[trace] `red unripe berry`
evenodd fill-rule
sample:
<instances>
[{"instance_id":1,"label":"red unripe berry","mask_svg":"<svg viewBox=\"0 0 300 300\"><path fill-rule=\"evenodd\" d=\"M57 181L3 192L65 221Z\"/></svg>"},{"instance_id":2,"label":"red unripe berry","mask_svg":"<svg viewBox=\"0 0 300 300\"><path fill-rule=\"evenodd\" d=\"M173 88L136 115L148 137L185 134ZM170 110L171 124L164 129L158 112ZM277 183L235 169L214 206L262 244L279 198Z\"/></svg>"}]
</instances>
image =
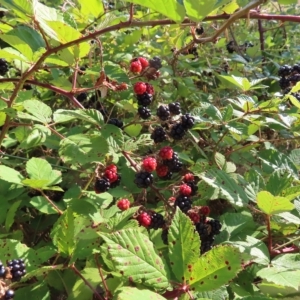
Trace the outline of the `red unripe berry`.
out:
<instances>
[{"instance_id":1,"label":"red unripe berry","mask_svg":"<svg viewBox=\"0 0 300 300\"><path fill-rule=\"evenodd\" d=\"M118 178L117 172L116 174L115 172L110 170L106 170L104 173L104 175L109 181L111 183L115 182Z\"/></svg>"},{"instance_id":2,"label":"red unripe berry","mask_svg":"<svg viewBox=\"0 0 300 300\"><path fill-rule=\"evenodd\" d=\"M192 211L188 213L188 215L193 222L195 224L200 222L200 217L198 213Z\"/></svg>"},{"instance_id":3,"label":"red unripe berry","mask_svg":"<svg viewBox=\"0 0 300 300\"><path fill-rule=\"evenodd\" d=\"M154 88L151 84L147 83L146 84L146 92L151 95L155 94L154 93Z\"/></svg>"},{"instance_id":4,"label":"red unripe berry","mask_svg":"<svg viewBox=\"0 0 300 300\"><path fill-rule=\"evenodd\" d=\"M170 202L175 202L176 200L176 198L175 197L171 197L167 200Z\"/></svg>"},{"instance_id":5,"label":"red unripe berry","mask_svg":"<svg viewBox=\"0 0 300 300\"><path fill-rule=\"evenodd\" d=\"M117 206L120 210L124 211L130 208L130 202L129 200L125 198L126 199L121 199L117 202Z\"/></svg>"},{"instance_id":6,"label":"red unripe berry","mask_svg":"<svg viewBox=\"0 0 300 300\"><path fill-rule=\"evenodd\" d=\"M117 166L113 164L109 165L105 168L105 171L109 170L110 171L115 172L113 173L117 173Z\"/></svg>"},{"instance_id":7,"label":"red unripe berry","mask_svg":"<svg viewBox=\"0 0 300 300\"><path fill-rule=\"evenodd\" d=\"M151 222L151 216L146 212L144 212L140 214L137 219L140 225L146 227L150 226Z\"/></svg>"},{"instance_id":8,"label":"red unripe berry","mask_svg":"<svg viewBox=\"0 0 300 300\"><path fill-rule=\"evenodd\" d=\"M179 192L181 195L188 196L190 195L192 191L191 187L186 184L183 184L181 185L180 186Z\"/></svg>"},{"instance_id":9,"label":"red unripe berry","mask_svg":"<svg viewBox=\"0 0 300 300\"><path fill-rule=\"evenodd\" d=\"M130 71L134 73L140 73L142 70L142 65L140 61L138 60L134 60L136 61L132 61L130 65Z\"/></svg>"},{"instance_id":10,"label":"red unripe berry","mask_svg":"<svg viewBox=\"0 0 300 300\"><path fill-rule=\"evenodd\" d=\"M173 156L174 151L173 150L171 147L167 146L166 146L162 148L161 148L159 152L159 155L162 159L167 160L171 160Z\"/></svg>"},{"instance_id":11,"label":"red unripe berry","mask_svg":"<svg viewBox=\"0 0 300 300\"><path fill-rule=\"evenodd\" d=\"M143 82L137 82L134 86L134 92L137 94L144 94L146 92L147 88L146 84Z\"/></svg>"},{"instance_id":12,"label":"red unripe berry","mask_svg":"<svg viewBox=\"0 0 300 300\"><path fill-rule=\"evenodd\" d=\"M209 215L210 211L210 208L207 206L202 206L200 209L200 214L208 216L206 215Z\"/></svg>"},{"instance_id":13,"label":"red unripe berry","mask_svg":"<svg viewBox=\"0 0 300 300\"><path fill-rule=\"evenodd\" d=\"M149 63L147 59L143 57L139 57L138 60L141 64L142 66L143 71L147 66L148 68Z\"/></svg>"},{"instance_id":14,"label":"red unripe berry","mask_svg":"<svg viewBox=\"0 0 300 300\"><path fill-rule=\"evenodd\" d=\"M156 169L157 165L157 162L155 158L151 157L147 157L143 160L142 165L143 169L148 172L152 172Z\"/></svg>"},{"instance_id":15,"label":"red unripe berry","mask_svg":"<svg viewBox=\"0 0 300 300\"><path fill-rule=\"evenodd\" d=\"M159 177L163 177L167 175L169 170L167 166L163 165L158 165L156 168L156 172L158 176Z\"/></svg>"},{"instance_id":16,"label":"red unripe berry","mask_svg":"<svg viewBox=\"0 0 300 300\"><path fill-rule=\"evenodd\" d=\"M189 182L194 180L194 175L192 173L189 173L185 174L183 178L184 182Z\"/></svg>"}]
</instances>

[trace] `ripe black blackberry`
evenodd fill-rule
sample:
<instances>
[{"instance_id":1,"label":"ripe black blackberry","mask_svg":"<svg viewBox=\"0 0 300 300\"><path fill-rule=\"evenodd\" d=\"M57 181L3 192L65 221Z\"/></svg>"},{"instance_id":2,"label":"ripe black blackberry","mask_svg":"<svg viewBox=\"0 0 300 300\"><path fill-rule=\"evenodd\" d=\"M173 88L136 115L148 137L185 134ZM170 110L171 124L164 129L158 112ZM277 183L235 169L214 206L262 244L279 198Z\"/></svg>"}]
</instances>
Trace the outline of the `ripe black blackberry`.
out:
<instances>
[{"instance_id":1,"label":"ripe black blackberry","mask_svg":"<svg viewBox=\"0 0 300 300\"><path fill-rule=\"evenodd\" d=\"M14 297L14 291L10 289L8 289L5 293L5 300L13 299Z\"/></svg>"},{"instance_id":2,"label":"ripe black blackberry","mask_svg":"<svg viewBox=\"0 0 300 300\"><path fill-rule=\"evenodd\" d=\"M108 179L104 178L96 178L95 184L94 185L94 189L97 194L100 193L102 193L108 191L110 187L110 183Z\"/></svg>"},{"instance_id":3,"label":"ripe black blackberry","mask_svg":"<svg viewBox=\"0 0 300 300\"><path fill-rule=\"evenodd\" d=\"M216 220L212 219L208 221L207 220L206 224L211 226L211 230L210 234L212 235L216 235L220 233L220 230L222 226L219 220Z\"/></svg>"},{"instance_id":4,"label":"ripe black blackberry","mask_svg":"<svg viewBox=\"0 0 300 300\"><path fill-rule=\"evenodd\" d=\"M141 118L145 120L145 119L149 119L151 117L151 113L150 109L149 109L146 107L140 106L138 109L138 113Z\"/></svg>"},{"instance_id":5,"label":"ripe black blackberry","mask_svg":"<svg viewBox=\"0 0 300 300\"><path fill-rule=\"evenodd\" d=\"M137 95L138 105L146 107L150 105L153 99L153 96L151 94L144 92L146 93L140 94Z\"/></svg>"},{"instance_id":6,"label":"ripe black blackberry","mask_svg":"<svg viewBox=\"0 0 300 300\"><path fill-rule=\"evenodd\" d=\"M198 187L194 181L189 181L191 182L187 182L186 184L191 187L191 196L197 195L196 194L198 190Z\"/></svg>"},{"instance_id":7,"label":"ripe black blackberry","mask_svg":"<svg viewBox=\"0 0 300 300\"><path fill-rule=\"evenodd\" d=\"M290 82L288 78L281 77L279 81L279 86L280 86L282 90L284 90L290 86Z\"/></svg>"},{"instance_id":8,"label":"ripe black blackberry","mask_svg":"<svg viewBox=\"0 0 300 300\"><path fill-rule=\"evenodd\" d=\"M156 114L160 120L165 121L169 118L170 114L169 108L165 106L161 105L160 105L157 110L157 114Z\"/></svg>"},{"instance_id":9,"label":"ripe black blackberry","mask_svg":"<svg viewBox=\"0 0 300 300\"><path fill-rule=\"evenodd\" d=\"M121 179L121 175L117 173L117 175L118 179L115 181L111 183L110 184L110 188L114 188L120 185Z\"/></svg>"},{"instance_id":10,"label":"ripe black blackberry","mask_svg":"<svg viewBox=\"0 0 300 300\"><path fill-rule=\"evenodd\" d=\"M161 236L162 240L165 245L168 245L168 228L164 229L163 228Z\"/></svg>"},{"instance_id":11,"label":"ripe black blackberry","mask_svg":"<svg viewBox=\"0 0 300 300\"><path fill-rule=\"evenodd\" d=\"M201 244L200 251L201 255L202 255L213 248L212 247L214 241L214 237L208 237L207 239L201 240Z\"/></svg>"},{"instance_id":12,"label":"ripe black blackberry","mask_svg":"<svg viewBox=\"0 0 300 300\"><path fill-rule=\"evenodd\" d=\"M185 114L181 116L181 123L185 130L190 129L194 126L194 121L195 121L193 117L189 114Z\"/></svg>"},{"instance_id":13,"label":"ripe black blackberry","mask_svg":"<svg viewBox=\"0 0 300 300\"><path fill-rule=\"evenodd\" d=\"M177 123L173 125L171 129L169 134L171 138L173 138L175 140L181 140L184 136L186 132L185 128L184 127L181 123Z\"/></svg>"},{"instance_id":14,"label":"ripe black blackberry","mask_svg":"<svg viewBox=\"0 0 300 300\"><path fill-rule=\"evenodd\" d=\"M159 69L162 67L161 59L158 57L157 56L153 57L153 58L149 60L149 66L158 70Z\"/></svg>"},{"instance_id":15,"label":"ripe black blackberry","mask_svg":"<svg viewBox=\"0 0 300 300\"><path fill-rule=\"evenodd\" d=\"M155 128L151 135L151 139L153 139L155 143L159 143L165 141L167 139L167 135L165 131L162 127L161 128L160 126Z\"/></svg>"},{"instance_id":16,"label":"ripe black blackberry","mask_svg":"<svg viewBox=\"0 0 300 300\"><path fill-rule=\"evenodd\" d=\"M200 26L196 28L196 34L198 35L202 35L204 32L204 28L201 26Z\"/></svg>"},{"instance_id":17,"label":"ripe black blackberry","mask_svg":"<svg viewBox=\"0 0 300 300\"><path fill-rule=\"evenodd\" d=\"M226 46L227 51L232 54L235 50L235 46L234 41L230 41Z\"/></svg>"},{"instance_id":18,"label":"ripe black blackberry","mask_svg":"<svg viewBox=\"0 0 300 300\"><path fill-rule=\"evenodd\" d=\"M197 223L195 226L196 230L200 237L201 241L208 237L209 236L208 227L206 224L202 223Z\"/></svg>"},{"instance_id":19,"label":"ripe black blackberry","mask_svg":"<svg viewBox=\"0 0 300 300\"><path fill-rule=\"evenodd\" d=\"M115 126L119 128L122 128L124 124L122 123L124 122L116 118L111 118L110 120L109 118L108 124L114 125Z\"/></svg>"},{"instance_id":20,"label":"ripe black blackberry","mask_svg":"<svg viewBox=\"0 0 300 300\"><path fill-rule=\"evenodd\" d=\"M134 181L139 188L148 188L153 182L153 174L152 174L148 172L142 171L135 174L135 181Z\"/></svg>"},{"instance_id":21,"label":"ripe black blackberry","mask_svg":"<svg viewBox=\"0 0 300 300\"><path fill-rule=\"evenodd\" d=\"M174 203L176 207L180 207L178 208L185 213L187 213L188 210L191 209L192 205L192 202L190 198L186 196L180 195L176 198L176 199Z\"/></svg>"},{"instance_id":22,"label":"ripe black blackberry","mask_svg":"<svg viewBox=\"0 0 300 300\"><path fill-rule=\"evenodd\" d=\"M300 64L295 64L294 66L293 64L292 71L293 72L295 72L300 73Z\"/></svg>"},{"instance_id":23,"label":"ripe black blackberry","mask_svg":"<svg viewBox=\"0 0 300 300\"><path fill-rule=\"evenodd\" d=\"M181 110L180 103L178 102L172 102L174 103L169 103L168 105L170 113L174 115L178 115L181 114Z\"/></svg>"},{"instance_id":24,"label":"ripe black blackberry","mask_svg":"<svg viewBox=\"0 0 300 300\"><path fill-rule=\"evenodd\" d=\"M3 278L6 272L5 267L1 261L0 262L0 278Z\"/></svg>"},{"instance_id":25,"label":"ripe black blackberry","mask_svg":"<svg viewBox=\"0 0 300 300\"><path fill-rule=\"evenodd\" d=\"M82 102L86 100L87 98L87 93L80 93L77 97L76 99L80 102Z\"/></svg>"},{"instance_id":26,"label":"ripe black blackberry","mask_svg":"<svg viewBox=\"0 0 300 300\"><path fill-rule=\"evenodd\" d=\"M290 82L295 83L300 81L300 74L295 74L291 76L290 75L289 80Z\"/></svg>"},{"instance_id":27,"label":"ripe black blackberry","mask_svg":"<svg viewBox=\"0 0 300 300\"><path fill-rule=\"evenodd\" d=\"M172 172L176 173L181 171L182 169L183 164L180 162L179 157L177 152L173 152L173 154L172 159L168 160L163 160L163 164L167 166L170 172Z\"/></svg>"},{"instance_id":28,"label":"ripe black blackberry","mask_svg":"<svg viewBox=\"0 0 300 300\"><path fill-rule=\"evenodd\" d=\"M25 275L26 273L26 266L23 259L15 259L13 260L8 262L7 265L10 269L12 275L12 279L13 281L17 281L21 279L21 277Z\"/></svg>"},{"instance_id":29,"label":"ripe black blackberry","mask_svg":"<svg viewBox=\"0 0 300 300\"><path fill-rule=\"evenodd\" d=\"M156 230L163 227L165 225L165 221L163 215L159 214L161 213L151 212L150 215L151 219L151 223L149 227L147 228L151 229L155 229Z\"/></svg>"},{"instance_id":30,"label":"ripe black blackberry","mask_svg":"<svg viewBox=\"0 0 300 300\"><path fill-rule=\"evenodd\" d=\"M292 71L292 67L288 65L284 65L280 67L278 71L278 76L283 76L281 77L288 76L290 75Z\"/></svg>"},{"instance_id":31,"label":"ripe black blackberry","mask_svg":"<svg viewBox=\"0 0 300 300\"><path fill-rule=\"evenodd\" d=\"M9 69L7 61L3 58L1 58L0 61L0 75L3 76L7 73Z\"/></svg>"}]
</instances>

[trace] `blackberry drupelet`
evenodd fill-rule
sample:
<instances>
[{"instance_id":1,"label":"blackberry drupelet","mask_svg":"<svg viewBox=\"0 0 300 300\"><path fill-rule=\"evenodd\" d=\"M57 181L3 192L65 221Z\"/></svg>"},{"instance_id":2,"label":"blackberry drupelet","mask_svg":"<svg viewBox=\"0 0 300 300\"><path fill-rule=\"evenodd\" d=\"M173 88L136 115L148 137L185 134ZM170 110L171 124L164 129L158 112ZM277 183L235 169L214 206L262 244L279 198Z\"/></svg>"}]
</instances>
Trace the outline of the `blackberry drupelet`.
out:
<instances>
[{"instance_id":1,"label":"blackberry drupelet","mask_svg":"<svg viewBox=\"0 0 300 300\"><path fill-rule=\"evenodd\" d=\"M174 115L178 115L181 114L181 110L180 103L178 102L172 102L174 103L169 103L168 105L170 113Z\"/></svg>"},{"instance_id":2,"label":"blackberry drupelet","mask_svg":"<svg viewBox=\"0 0 300 300\"><path fill-rule=\"evenodd\" d=\"M201 223L197 223L195 226L196 230L200 237L201 241L208 237L209 235L208 228L206 224Z\"/></svg>"},{"instance_id":3,"label":"blackberry drupelet","mask_svg":"<svg viewBox=\"0 0 300 300\"><path fill-rule=\"evenodd\" d=\"M153 99L153 96L150 94L146 92L145 93L137 95L138 105L146 107L150 105Z\"/></svg>"},{"instance_id":4,"label":"blackberry drupelet","mask_svg":"<svg viewBox=\"0 0 300 300\"><path fill-rule=\"evenodd\" d=\"M198 35L202 35L204 33L204 29L201 25L200 27L197 27L196 30L196 34Z\"/></svg>"},{"instance_id":5,"label":"blackberry drupelet","mask_svg":"<svg viewBox=\"0 0 300 300\"><path fill-rule=\"evenodd\" d=\"M181 116L181 123L185 130L190 129L194 126L194 119L190 114L186 114Z\"/></svg>"},{"instance_id":6,"label":"blackberry drupelet","mask_svg":"<svg viewBox=\"0 0 300 300\"><path fill-rule=\"evenodd\" d=\"M2 277L3 278L6 272L5 267L1 261L0 262L0 279Z\"/></svg>"},{"instance_id":7,"label":"blackberry drupelet","mask_svg":"<svg viewBox=\"0 0 300 300\"><path fill-rule=\"evenodd\" d=\"M9 69L7 61L3 58L1 58L0 61L0 75L3 76L7 73Z\"/></svg>"},{"instance_id":8,"label":"blackberry drupelet","mask_svg":"<svg viewBox=\"0 0 300 300\"><path fill-rule=\"evenodd\" d=\"M8 289L5 294L5 296L4 294L5 300L13 299L15 294L14 295L14 291L10 289Z\"/></svg>"},{"instance_id":9,"label":"blackberry drupelet","mask_svg":"<svg viewBox=\"0 0 300 300\"><path fill-rule=\"evenodd\" d=\"M196 194L198 190L198 187L194 181L189 181L191 182L187 182L186 184L191 187L192 193L191 191L191 196L197 195Z\"/></svg>"},{"instance_id":10,"label":"blackberry drupelet","mask_svg":"<svg viewBox=\"0 0 300 300\"><path fill-rule=\"evenodd\" d=\"M292 71L293 72L295 72L300 73L300 64L295 64L294 66L293 64Z\"/></svg>"},{"instance_id":11,"label":"blackberry drupelet","mask_svg":"<svg viewBox=\"0 0 300 300\"><path fill-rule=\"evenodd\" d=\"M300 74L296 74L291 76L290 75L289 80L290 82L295 83L300 81Z\"/></svg>"},{"instance_id":12,"label":"blackberry drupelet","mask_svg":"<svg viewBox=\"0 0 300 300\"><path fill-rule=\"evenodd\" d=\"M149 227L150 229L154 229L156 230L163 227L165 225L165 221L163 215L159 214L161 213L152 212L150 213L151 219L151 223Z\"/></svg>"},{"instance_id":13,"label":"blackberry drupelet","mask_svg":"<svg viewBox=\"0 0 300 300\"><path fill-rule=\"evenodd\" d=\"M151 135L151 139L153 139L155 143L159 143L165 141L167 139L167 135L165 131L162 127L156 127L152 133Z\"/></svg>"},{"instance_id":14,"label":"blackberry drupelet","mask_svg":"<svg viewBox=\"0 0 300 300\"><path fill-rule=\"evenodd\" d=\"M150 109L149 109L146 107L140 106L138 109L138 113L141 118L145 120L145 119L149 119L151 117L151 113Z\"/></svg>"},{"instance_id":15,"label":"blackberry drupelet","mask_svg":"<svg viewBox=\"0 0 300 300\"><path fill-rule=\"evenodd\" d=\"M139 188L148 188L153 182L153 174L146 172L142 171L135 174L135 179L134 181Z\"/></svg>"},{"instance_id":16,"label":"blackberry drupelet","mask_svg":"<svg viewBox=\"0 0 300 300\"><path fill-rule=\"evenodd\" d=\"M175 140L181 140L184 136L186 132L185 128L184 127L181 123L176 123L176 124L172 126L171 130L169 135L171 135L169 136Z\"/></svg>"},{"instance_id":17,"label":"blackberry drupelet","mask_svg":"<svg viewBox=\"0 0 300 300\"><path fill-rule=\"evenodd\" d=\"M94 186L95 193L97 194L105 192L109 189L111 185L108 179L104 178L100 179L101 178L96 178L96 180Z\"/></svg>"},{"instance_id":18,"label":"blackberry drupelet","mask_svg":"<svg viewBox=\"0 0 300 300\"><path fill-rule=\"evenodd\" d=\"M149 62L149 66L158 70L159 69L162 67L161 59L159 57L155 56L155 57L152 58L154 59L150 59Z\"/></svg>"},{"instance_id":19,"label":"blackberry drupelet","mask_svg":"<svg viewBox=\"0 0 300 300\"><path fill-rule=\"evenodd\" d=\"M203 240L203 242L201 239L201 244L200 251L201 255L202 255L213 248L212 247L214 241L214 237L210 237L208 238Z\"/></svg>"},{"instance_id":20,"label":"blackberry drupelet","mask_svg":"<svg viewBox=\"0 0 300 300\"><path fill-rule=\"evenodd\" d=\"M159 106L157 110L157 114L156 114L160 120L165 121L169 118L170 114L169 108L165 106L161 105L162 106Z\"/></svg>"},{"instance_id":21,"label":"blackberry drupelet","mask_svg":"<svg viewBox=\"0 0 300 300\"><path fill-rule=\"evenodd\" d=\"M113 125L119 128L122 128L124 124L122 123L124 122L116 118L112 118L108 121L108 125L109 124Z\"/></svg>"},{"instance_id":22,"label":"blackberry drupelet","mask_svg":"<svg viewBox=\"0 0 300 300\"><path fill-rule=\"evenodd\" d=\"M177 197L174 204L179 207L179 209L185 213L187 213L188 210L191 209L192 205L191 206L192 202L191 199L189 197L180 195L180 196Z\"/></svg>"}]
</instances>

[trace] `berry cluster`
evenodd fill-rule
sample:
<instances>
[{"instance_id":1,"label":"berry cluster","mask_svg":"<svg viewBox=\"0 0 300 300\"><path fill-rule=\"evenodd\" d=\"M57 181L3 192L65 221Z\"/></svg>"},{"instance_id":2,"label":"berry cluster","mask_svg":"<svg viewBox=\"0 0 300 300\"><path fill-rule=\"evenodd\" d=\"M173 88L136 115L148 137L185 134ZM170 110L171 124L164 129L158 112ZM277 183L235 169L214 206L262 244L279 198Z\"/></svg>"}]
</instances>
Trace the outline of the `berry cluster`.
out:
<instances>
[{"instance_id":1,"label":"berry cluster","mask_svg":"<svg viewBox=\"0 0 300 300\"><path fill-rule=\"evenodd\" d=\"M154 211L150 210L151 211L143 211L137 215L137 219L139 223L139 225L147 228L156 230L160 228L163 228L166 222L165 221L163 215Z\"/></svg>"},{"instance_id":2,"label":"berry cluster","mask_svg":"<svg viewBox=\"0 0 300 300\"><path fill-rule=\"evenodd\" d=\"M292 66L286 65L281 66L278 71L278 76L280 77L279 82L280 87L284 92L285 94L288 93L295 84L300 81L300 63ZM300 101L300 93L293 93L292 95L298 100Z\"/></svg>"},{"instance_id":3,"label":"berry cluster","mask_svg":"<svg viewBox=\"0 0 300 300\"><path fill-rule=\"evenodd\" d=\"M26 273L26 266L24 260L25 259L13 259L7 263L7 265L10 269L10 270L12 277L13 281L17 281L21 279L21 277L25 275Z\"/></svg>"},{"instance_id":4,"label":"berry cluster","mask_svg":"<svg viewBox=\"0 0 300 300\"><path fill-rule=\"evenodd\" d=\"M102 193L107 191L111 188L115 188L116 187L120 184L121 179L121 175L117 172L117 167L113 164L111 164L104 169L104 171L101 176L97 176L95 181L94 188L96 194Z\"/></svg>"},{"instance_id":5,"label":"berry cluster","mask_svg":"<svg viewBox=\"0 0 300 300\"><path fill-rule=\"evenodd\" d=\"M232 40L228 42L226 46L227 51L231 54L238 50L239 51L245 51L247 48L254 47L253 43L249 42L245 42L244 44L240 45L235 45L235 42Z\"/></svg>"},{"instance_id":6,"label":"berry cluster","mask_svg":"<svg viewBox=\"0 0 300 300\"><path fill-rule=\"evenodd\" d=\"M184 114L176 121L173 120L173 117L181 114L181 108L179 102L175 102L173 103L169 103L168 106L161 105L158 107L156 115L163 123L162 125L168 130L165 130L162 126L158 126L152 131L151 137L155 143L160 143L167 139L167 136L175 140L181 140L184 136L188 130L192 128L194 124L194 118L189 114Z\"/></svg>"},{"instance_id":7,"label":"berry cluster","mask_svg":"<svg viewBox=\"0 0 300 300\"><path fill-rule=\"evenodd\" d=\"M8 72L9 68L7 61L3 58L0 58L0 75L3 76Z\"/></svg>"},{"instance_id":8,"label":"berry cluster","mask_svg":"<svg viewBox=\"0 0 300 300\"><path fill-rule=\"evenodd\" d=\"M177 173L181 171L183 166L179 159L178 153L176 153L170 146L166 146L161 148L156 155L150 156L144 158L141 164L141 171L136 173L135 177L135 181L136 185L140 188L147 188L153 183L154 177L152 173L155 170L158 177L163 180L168 180L172 178L173 173Z\"/></svg>"}]
</instances>

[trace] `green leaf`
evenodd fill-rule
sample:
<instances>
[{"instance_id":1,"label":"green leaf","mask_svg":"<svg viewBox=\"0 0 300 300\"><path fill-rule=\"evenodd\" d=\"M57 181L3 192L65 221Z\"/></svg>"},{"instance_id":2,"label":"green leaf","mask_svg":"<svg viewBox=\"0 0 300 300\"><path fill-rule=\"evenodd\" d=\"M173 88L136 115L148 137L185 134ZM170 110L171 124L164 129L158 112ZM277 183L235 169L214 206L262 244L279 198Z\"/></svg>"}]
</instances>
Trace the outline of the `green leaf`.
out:
<instances>
[{"instance_id":1,"label":"green leaf","mask_svg":"<svg viewBox=\"0 0 300 300\"><path fill-rule=\"evenodd\" d=\"M43 180L47 180L49 182L43 186L47 186L54 185L60 183L62 179L61 176L61 172L52 169L51 165L44 159L38 158L32 158L27 162L26 166L26 170L31 179Z\"/></svg>"},{"instance_id":2,"label":"green leaf","mask_svg":"<svg viewBox=\"0 0 300 300\"><path fill-rule=\"evenodd\" d=\"M92 109L87 109L69 110L59 109L57 110L56 110L53 117L56 124L57 123L61 123L68 122L70 121L79 119L92 124L100 126L104 124L103 116L98 110Z\"/></svg>"},{"instance_id":3,"label":"green leaf","mask_svg":"<svg viewBox=\"0 0 300 300\"><path fill-rule=\"evenodd\" d=\"M258 271L257 276L258 276L265 279L269 282L273 282L279 285L291 287L298 289L298 288L300 284L300 270L296 270L294 271L290 270L286 271L285 269L283 270L279 268L273 267L267 267Z\"/></svg>"},{"instance_id":4,"label":"green leaf","mask_svg":"<svg viewBox=\"0 0 300 300\"><path fill-rule=\"evenodd\" d=\"M297 0L278 0L278 3L281 4L285 5L296 4L298 3Z\"/></svg>"},{"instance_id":5,"label":"green leaf","mask_svg":"<svg viewBox=\"0 0 300 300\"><path fill-rule=\"evenodd\" d=\"M21 173L9 167L2 165L0 165L0 179L11 183L22 184L22 180L25 178L21 175Z\"/></svg>"},{"instance_id":6,"label":"green leaf","mask_svg":"<svg viewBox=\"0 0 300 300\"><path fill-rule=\"evenodd\" d=\"M89 0L88 2L84 0L78 0L78 2L80 5L80 10L81 14L87 17L92 16L96 18L103 14L104 12L104 7L102 2L97 0Z\"/></svg>"},{"instance_id":7,"label":"green leaf","mask_svg":"<svg viewBox=\"0 0 300 300\"><path fill-rule=\"evenodd\" d=\"M107 249L108 253L116 271L120 272L126 278L130 277L133 282L140 282L155 289L166 289L169 285L167 275L168 272L164 263L161 258L156 252L152 243L147 236L142 233L139 229L125 229L109 234L100 233L105 242L103 248Z\"/></svg>"},{"instance_id":8,"label":"green leaf","mask_svg":"<svg viewBox=\"0 0 300 300\"><path fill-rule=\"evenodd\" d=\"M126 132L129 136L133 137L137 137L140 133L142 129L142 125L138 124L134 124L127 126L124 128L124 132Z\"/></svg>"},{"instance_id":9,"label":"green leaf","mask_svg":"<svg viewBox=\"0 0 300 300\"><path fill-rule=\"evenodd\" d=\"M14 222L14 219L17 211L22 201L20 200L15 202L10 206L10 207L7 213L5 223L5 227L8 232L10 228Z\"/></svg>"},{"instance_id":10,"label":"green leaf","mask_svg":"<svg viewBox=\"0 0 300 300\"><path fill-rule=\"evenodd\" d=\"M70 136L60 142L59 154L60 154L62 159L66 162L74 163L76 164L80 162L82 164L101 161L102 158L108 153L109 149L108 143L103 137L95 136L89 137L82 135L73 135L75 136Z\"/></svg>"},{"instance_id":11,"label":"green leaf","mask_svg":"<svg viewBox=\"0 0 300 300\"><path fill-rule=\"evenodd\" d=\"M31 48L25 42L18 37L13 35L9 35L5 34L7 35L1 35L1 39L10 45L15 49L19 51L24 56L28 59L29 62L33 61L33 52Z\"/></svg>"},{"instance_id":12,"label":"green leaf","mask_svg":"<svg viewBox=\"0 0 300 300\"><path fill-rule=\"evenodd\" d=\"M41 189L47 186L48 183L49 185L49 180L39 179L26 179L22 181L23 184L32 188L37 189Z\"/></svg>"},{"instance_id":13,"label":"green leaf","mask_svg":"<svg viewBox=\"0 0 300 300\"><path fill-rule=\"evenodd\" d=\"M215 169L210 169L204 174L199 174L200 177L208 184L214 188L218 189L222 199L222 197L228 200L235 205L242 206L249 201L249 198L245 191L245 187L239 185L236 181L223 171Z\"/></svg>"},{"instance_id":14,"label":"green leaf","mask_svg":"<svg viewBox=\"0 0 300 300\"><path fill-rule=\"evenodd\" d=\"M126 2L129 2L153 9L153 10L158 12L172 20L178 23L182 21L185 15L185 11L184 7L175 0L126 0Z\"/></svg>"},{"instance_id":15,"label":"green leaf","mask_svg":"<svg viewBox=\"0 0 300 300\"><path fill-rule=\"evenodd\" d=\"M197 263L193 265L190 275L190 287L202 292L216 289L227 283L231 280L236 276L238 272L242 270L242 261L243 257L237 248L230 246L227 245L223 246L218 246L209 251L205 255L201 256Z\"/></svg>"},{"instance_id":16,"label":"green leaf","mask_svg":"<svg viewBox=\"0 0 300 300\"><path fill-rule=\"evenodd\" d=\"M293 181L293 178L290 173L278 171L276 171L272 173L266 185L266 190L273 194L274 196L278 195L284 190L290 187Z\"/></svg>"},{"instance_id":17,"label":"green leaf","mask_svg":"<svg viewBox=\"0 0 300 300\"><path fill-rule=\"evenodd\" d=\"M50 107L42 102L37 100L27 100L23 102L23 105L26 110L38 120L42 123L49 123L51 120L52 111Z\"/></svg>"},{"instance_id":18,"label":"green leaf","mask_svg":"<svg viewBox=\"0 0 300 300\"><path fill-rule=\"evenodd\" d=\"M114 299L121 300L129 300L127 299L134 300L142 300L140 299L147 300L164 300L165 298L158 294L152 291L144 289L140 289L133 287L123 287L121 288L116 290Z\"/></svg>"},{"instance_id":19,"label":"green leaf","mask_svg":"<svg viewBox=\"0 0 300 300\"><path fill-rule=\"evenodd\" d=\"M272 261L272 266L279 268L282 268L292 270L299 270L300 268L300 254L296 253L287 253L276 256Z\"/></svg>"},{"instance_id":20,"label":"green leaf","mask_svg":"<svg viewBox=\"0 0 300 300\"><path fill-rule=\"evenodd\" d=\"M105 62L104 68L105 72L105 73L111 80L115 80L118 82L120 82L129 83L130 81L126 72L120 67L121 66L110 61Z\"/></svg>"},{"instance_id":21,"label":"green leaf","mask_svg":"<svg viewBox=\"0 0 300 300\"><path fill-rule=\"evenodd\" d=\"M11 10L19 17L25 21L30 21L31 17L32 15L33 17L33 11L32 2L30 2L26 0L0 0L0 3L5 7Z\"/></svg>"},{"instance_id":22,"label":"green leaf","mask_svg":"<svg viewBox=\"0 0 300 300\"><path fill-rule=\"evenodd\" d=\"M59 212L55 209L54 209L52 205L47 201L45 197L41 196L39 196L31 198L30 203L31 205L41 212L45 214L56 214Z\"/></svg>"},{"instance_id":23,"label":"green leaf","mask_svg":"<svg viewBox=\"0 0 300 300\"><path fill-rule=\"evenodd\" d=\"M215 1L199 0L184 0L184 4L186 11L187 14L190 19L196 22L200 21L204 18L211 12L215 9Z\"/></svg>"},{"instance_id":24,"label":"green leaf","mask_svg":"<svg viewBox=\"0 0 300 300\"><path fill-rule=\"evenodd\" d=\"M71 256L75 246L74 235L74 218L72 210L69 207L64 213L57 221L54 225L52 230L51 233L51 237L53 240L53 244L58 247L58 252L67 256Z\"/></svg>"},{"instance_id":25,"label":"green leaf","mask_svg":"<svg viewBox=\"0 0 300 300\"><path fill-rule=\"evenodd\" d=\"M171 225L168 232L169 256L173 272L178 280L181 281L189 278L191 270L191 266L198 260L200 253L200 241L199 234L195 231L195 227L189 217L184 214L178 209L177 209ZM187 248L186 245L190 245Z\"/></svg>"},{"instance_id":26,"label":"green leaf","mask_svg":"<svg viewBox=\"0 0 300 300\"><path fill-rule=\"evenodd\" d=\"M268 215L271 215L292 210L295 206L287 199L286 198L277 196L277 197L274 196L270 193L266 191L262 191L257 194L257 202L258 206L262 211Z\"/></svg>"}]
</instances>

